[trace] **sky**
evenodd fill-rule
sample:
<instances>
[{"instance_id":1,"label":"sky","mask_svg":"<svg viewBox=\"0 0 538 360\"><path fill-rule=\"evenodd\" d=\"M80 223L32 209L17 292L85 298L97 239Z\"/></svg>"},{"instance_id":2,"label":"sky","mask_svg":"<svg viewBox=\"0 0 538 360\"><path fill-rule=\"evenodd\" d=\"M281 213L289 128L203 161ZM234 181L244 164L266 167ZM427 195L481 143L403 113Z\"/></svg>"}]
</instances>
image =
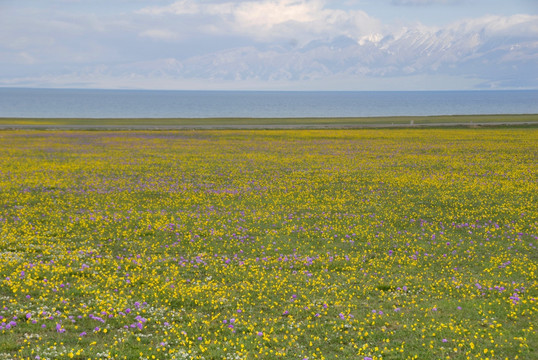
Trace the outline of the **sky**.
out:
<instances>
[{"instance_id":1,"label":"sky","mask_svg":"<svg viewBox=\"0 0 538 360\"><path fill-rule=\"evenodd\" d=\"M259 0L178 0L0 0L0 87L219 90L432 90L538 89L538 0Z\"/></svg>"}]
</instances>

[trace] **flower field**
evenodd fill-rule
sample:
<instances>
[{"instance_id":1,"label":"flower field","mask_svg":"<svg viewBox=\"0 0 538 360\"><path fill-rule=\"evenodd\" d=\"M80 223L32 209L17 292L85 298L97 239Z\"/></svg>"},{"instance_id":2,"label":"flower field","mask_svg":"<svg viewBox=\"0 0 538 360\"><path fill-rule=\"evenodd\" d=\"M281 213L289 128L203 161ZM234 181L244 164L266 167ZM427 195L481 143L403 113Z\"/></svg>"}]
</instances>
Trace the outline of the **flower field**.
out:
<instances>
[{"instance_id":1,"label":"flower field","mask_svg":"<svg viewBox=\"0 0 538 360\"><path fill-rule=\"evenodd\" d=\"M0 359L116 358L129 359L532 359L538 352L538 129L294 130L248 131L1 131L0 141Z\"/></svg>"}]
</instances>

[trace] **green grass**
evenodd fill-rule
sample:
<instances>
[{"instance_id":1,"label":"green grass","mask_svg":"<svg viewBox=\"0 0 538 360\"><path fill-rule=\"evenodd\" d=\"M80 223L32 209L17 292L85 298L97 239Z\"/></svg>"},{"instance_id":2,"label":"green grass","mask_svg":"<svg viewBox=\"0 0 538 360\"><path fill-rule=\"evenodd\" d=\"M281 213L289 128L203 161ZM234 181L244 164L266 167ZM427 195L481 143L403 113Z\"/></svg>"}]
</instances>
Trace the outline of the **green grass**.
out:
<instances>
[{"instance_id":1,"label":"green grass","mask_svg":"<svg viewBox=\"0 0 538 360\"><path fill-rule=\"evenodd\" d=\"M0 126L12 126L38 127L54 126L67 126L87 128L100 127L132 127L136 128L171 127L209 127L260 126L323 126L332 127L406 125L451 124L469 124L522 123L538 124L538 114L523 114L519 115L472 115L450 116L431 116L373 117L347 118L208 118L194 119L186 118L126 119L121 118L117 119L51 118L0 118Z\"/></svg>"},{"instance_id":2,"label":"green grass","mask_svg":"<svg viewBox=\"0 0 538 360\"><path fill-rule=\"evenodd\" d=\"M243 130L107 131L3 130L0 138L0 359L108 359L378 359L531 359L538 350L536 323L538 312L538 208L538 130L514 128L448 129Z\"/></svg>"}]
</instances>

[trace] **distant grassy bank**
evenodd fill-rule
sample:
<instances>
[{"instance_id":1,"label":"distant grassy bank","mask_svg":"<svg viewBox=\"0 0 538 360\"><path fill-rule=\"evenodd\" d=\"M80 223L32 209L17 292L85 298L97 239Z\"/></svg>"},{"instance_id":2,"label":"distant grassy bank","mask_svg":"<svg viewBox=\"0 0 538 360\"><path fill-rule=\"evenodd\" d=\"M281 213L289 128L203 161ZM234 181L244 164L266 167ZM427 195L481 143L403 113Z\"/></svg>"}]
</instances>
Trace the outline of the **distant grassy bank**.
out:
<instances>
[{"instance_id":1,"label":"distant grassy bank","mask_svg":"<svg viewBox=\"0 0 538 360\"><path fill-rule=\"evenodd\" d=\"M186 128L280 128L330 128L371 127L432 126L466 126L511 125L538 126L538 114L526 114L514 115L462 115L440 116L410 116L376 117L336 118L100 118L96 119L80 118L0 118L0 128L71 128L82 129L87 128L91 129L108 128L161 129Z\"/></svg>"}]
</instances>

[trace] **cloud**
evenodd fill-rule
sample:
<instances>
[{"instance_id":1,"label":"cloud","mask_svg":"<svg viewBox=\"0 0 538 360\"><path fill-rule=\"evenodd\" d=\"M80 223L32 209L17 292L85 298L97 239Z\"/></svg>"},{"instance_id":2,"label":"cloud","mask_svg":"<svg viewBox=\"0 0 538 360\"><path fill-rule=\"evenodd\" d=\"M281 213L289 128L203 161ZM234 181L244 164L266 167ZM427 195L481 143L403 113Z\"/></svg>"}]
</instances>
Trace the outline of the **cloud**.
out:
<instances>
[{"instance_id":1,"label":"cloud","mask_svg":"<svg viewBox=\"0 0 538 360\"><path fill-rule=\"evenodd\" d=\"M393 0L390 2L394 5L409 6L409 5L414 6L433 5L438 4L458 4L463 2L465 0Z\"/></svg>"},{"instance_id":2,"label":"cloud","mask_svg":"<svg viewBox=\"0 0 538 360\"><path fill-rule=\"evenodd\" d=\"M289 22L303 23L311 23L316 21L325 17L323 6L319 1L303 1L282 0L278 1L272 1L250 2L241 3L233 10L233 15L236 20L241 26L250 27L260 27L268 29L281 24Z\"/></svg>"},{"instance_id":3,"label":"cloud","mask_svg":"<svg viewBox=\"0 0 538 360\"><path fill-rule=\"evenodd\" d=\"M350 10L346 11L329 7L325 1L315 0L271 0L255 1L201 2L190 0L181 0L167 6L147 7L138 11L139 15L189 17L200 16L212 19L213 26L202 25L198 30L215 33L217 28L222 35L231 33L252 38L261 41L270 41L280 38L293 38L300 41L309 41L321 35L326 37L344 35L359 37L378 30L382 26L380 21L359 10Z\"/></svg>"},{"instance_id":4,"label":"cloud","mask_svg":"<svg viewBox=\"0 0 538 360\"><path fill-rule=\"evenodd\" d=\"M263 88L276 84L289 89L310 82L322 89L324 81L344 81L348 89L366 77L388 83L390 79L404 79L434 77L438 79L454 78L469 86L470 78L475 86L496 85L538 87L538 79L529 75L535 73L535 65L538 61L538 16L525 14L511 16L491 15L461 20L446 25L428 26L417 23L386 24L355 7L345 11L337 7L337 1L305 0L218 1L214 0L199 1L183 0L160 6L153 6L119 14L68 13L57 9L49 9L33 13L20 10L0 19L0 85L29 84L60 86L64 84L78 84L138 87L153 87L180 88L185 86L208 87L225 83L231 88L239 88L246 84Z\"/></svg>"},{"instance_id":5,"label":"cloud","mask_svg":"<svg viewBox=\"0 0 538 360\"><path fill-rule=\"evenodd\" d=\"M176 40L178 37L177 33L168 30L162 29L149 29L140 33L140 36L145 37L151 38L159 40L166 40L164 41Z\"/></svg>"},{"instance_id":6,"label":"cloud","mask_svg":"<svg viewBox=\"0 0 538 360\"><path fill-rule=\"evenodd\" d=\"M442 29L423 26L401 28L391 32L363 37L360 41L344 35L328 39L315 40L303 46L295 47L272 47L265 49L254 46L235 48L190 58L176 65L174 70L169 69L168 76L192 79L198 77L213 81L268 82L280 81L284 82L319 81L324 78L345 77L399 78L412 75L451 76L458 78L478 78L482 84L503 84L514 86L513 78L520 78L521 71L532 73L532 69L538 61L538 29L534 24L538 23L538 16L518 15L509 17L491 16L456 22ZM527 84L538 86L538 79L526 79Z\"/></svg>"},{"instance_id":7,"label":"cloud","mask_svg":"<svg viewBox=\"0 0 538 360\"><path fill-rule=\"evenodd\" d=\"M534 24L538 22L538 16L489 16L454 23L442 29L420 26L401 28L396 31L364 37L360 41L344 35L328 39L314 40L303 46L288 47L255 45L232 48L188 58L182 61L173 58L122 64L98 68L89 68L73 75L79 82L86 77L87 81L124 84L165 84L170 87L199 82L211 87L228 85L236 87L255 86L266 88L275 84L308 87L304 84L311 83L323 88L323 81L344 81L348 90L352 86L352 78L357 82L356 88L362 88L359 82L368 79L387 83L388 79L422 79L424 85L427 77L444 80L452 79L450 83L465 84L483 87L496 86L515 87L519 86L538 87L538 78L522 74L531 74L538 59L538 30ZM445 88L445 84L439 83L437 88Z\"/></svg>"},{"instance_id":8,"label":"cloud","mask_svg":"<svg viewBox=\"0 0 538 360\"><path fill-rule=\"evenodd\" d=\"M141 14L158 15L169 14L181 15L190 14L195 14L203 12L204 6L194 1L188 0L184 0L180 1L177 1L170 5L164 6L159 6L147 7L142 9L137 12Z\"/></svg>"}]
</instances>

